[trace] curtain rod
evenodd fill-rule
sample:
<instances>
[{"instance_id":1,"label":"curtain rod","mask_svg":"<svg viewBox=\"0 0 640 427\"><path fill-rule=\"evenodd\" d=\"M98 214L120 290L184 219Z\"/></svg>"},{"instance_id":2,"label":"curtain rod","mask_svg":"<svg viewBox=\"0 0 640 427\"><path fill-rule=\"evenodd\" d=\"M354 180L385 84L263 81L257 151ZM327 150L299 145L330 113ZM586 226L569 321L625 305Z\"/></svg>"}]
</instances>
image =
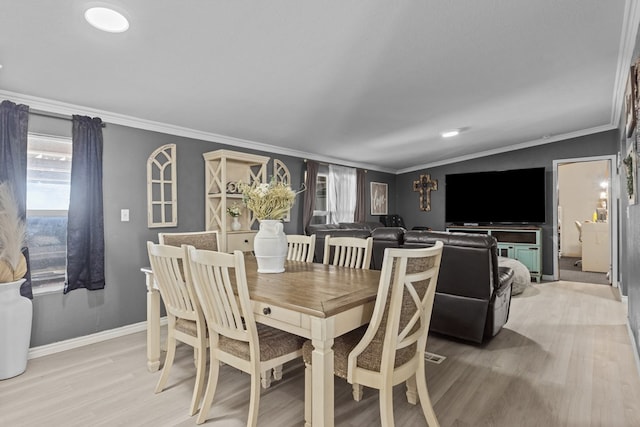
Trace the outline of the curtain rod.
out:
<instances>
[{"instance_id":1,"label":"curtain rod","mask_svg":"<svg viewBox=\"0 0 640 427\"><path fill-rule=\"evenodd\" d=\"M72 117L68 115L57 113L50 112L34 109L30 109L29 112L31 114L40 116L53 118L65 120L72 121ZM106 123L103 122L101 125L103 128L106 127Z\"/></svg>"},{"instance_id":2,"label":"curtain rod","mask_svg":"<svg viewBox=\"0 0 640 427\"><path fill-rule=\"evenodd\" d=\"M332 164L334 163L320 162L322 161L312 160L321 165L327 165L327 166ZM366 174L368 171L367 169L359 168L355 167L355 169L363 169ZM351 167L353 166L346 166L337 164L333 164L337 166ZM302 162L307 163L308 159L304 158Z\"/></svg>"}]
</instances>

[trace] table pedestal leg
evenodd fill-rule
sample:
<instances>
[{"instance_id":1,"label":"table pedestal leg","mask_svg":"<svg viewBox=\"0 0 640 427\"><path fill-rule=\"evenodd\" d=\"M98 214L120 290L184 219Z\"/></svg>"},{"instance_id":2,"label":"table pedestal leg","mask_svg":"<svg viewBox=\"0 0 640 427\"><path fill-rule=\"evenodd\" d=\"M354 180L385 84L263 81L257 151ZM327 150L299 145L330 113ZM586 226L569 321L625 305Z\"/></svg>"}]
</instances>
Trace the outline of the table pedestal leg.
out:
<instances>
[{"instance_id":1,"label":"table pedestal leg","mask_svg":"<svg viewBox=\"0 0 640 427\"><path fill-rule=\"evenodd\" d=\"M334 318L325 319L313 318L311 324L311 330L312 342L314 349L312 353L312 426L332 427L334 423L334 354L332 348L333 344L334 326Z\"/></svg>"},{"instance_id":2,"label":"table pedestal leg","mask_svg":"<svg viewBox=\"0 0 640 427\"><path fill-rule=\"evenodd\" d=\"M158 370L160 366L160 298L159 291L153 287L153 274L146 274L147 286L147 367L150 373Z\"/></svg>"}]
</instances>

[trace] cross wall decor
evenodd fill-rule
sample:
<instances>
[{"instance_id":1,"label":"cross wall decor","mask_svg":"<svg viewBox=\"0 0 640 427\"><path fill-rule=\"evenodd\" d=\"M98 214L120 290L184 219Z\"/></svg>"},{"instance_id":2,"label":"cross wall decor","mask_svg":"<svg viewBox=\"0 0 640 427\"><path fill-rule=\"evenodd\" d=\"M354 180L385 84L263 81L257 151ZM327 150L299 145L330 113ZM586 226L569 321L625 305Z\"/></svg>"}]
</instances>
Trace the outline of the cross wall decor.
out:
<instances>
[{"instance_id":1,"label":"cross wall decor","mask_svg":"<svg viewBox=\"0 0 640 427\"><path fill-rule=\"evenodd\" d=\"M420 175L420 179L413 182L413 191L420 192L419 204L419 208L423 211L431 211L431 191L437 191L438 184L438 180L431 180L430 174L423 174L425 175Z\"/></svg>"}]
</instances>

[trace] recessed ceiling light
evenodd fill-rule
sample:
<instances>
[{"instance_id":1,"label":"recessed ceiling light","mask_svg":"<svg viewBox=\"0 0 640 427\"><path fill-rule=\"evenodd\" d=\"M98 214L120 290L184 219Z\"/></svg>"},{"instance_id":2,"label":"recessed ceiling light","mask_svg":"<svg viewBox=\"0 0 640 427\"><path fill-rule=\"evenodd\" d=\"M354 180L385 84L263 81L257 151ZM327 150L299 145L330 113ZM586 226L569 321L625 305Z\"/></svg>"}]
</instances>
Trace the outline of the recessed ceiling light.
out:
<instances>
[{"instance_id":1,"label":"recessed ceiling light","mask_svg":"<svg viewBox=\"0 0 640 427\"><path fill-rule=\"evenodd\" d=\"M459 135L460 131L459 129L454 129L446 131L445 131L441 133L441 136L444 138L448 138L453 137Z\"/></svg>"},{"instance_id":2,"label":"recessed ceiling light","mask_svg":"<svg viewBox=\"0 0 640 427\"><path fill-rule=\"evenodd\" d=\"M114 10L102 7L95 7L93 8L87 9L84 15L87 22L96 28L107 32L118 33L126 31L129 27L129 22L122 14Z\"/></svg>"}]
</instances>

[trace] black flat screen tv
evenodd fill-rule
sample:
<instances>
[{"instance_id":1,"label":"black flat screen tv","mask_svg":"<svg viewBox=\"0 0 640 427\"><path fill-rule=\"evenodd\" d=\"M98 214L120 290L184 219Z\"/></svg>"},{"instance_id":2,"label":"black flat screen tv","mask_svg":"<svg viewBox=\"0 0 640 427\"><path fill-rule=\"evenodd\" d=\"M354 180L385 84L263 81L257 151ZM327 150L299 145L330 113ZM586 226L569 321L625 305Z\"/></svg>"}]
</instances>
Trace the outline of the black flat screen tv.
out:
<instances>
[{"instance_id":1,"label":"black flat screen tv","mask_svg":"<svg viewBox=\"0 0 640 427\"><path fill-rule=\"evenodd\" d=\"M445 219L447 223L458 225L471 224L483 225L518 224L540 224L545 223L545 167L535 168L455 174L445 175Z\"/></svg>"}]
</instances>

